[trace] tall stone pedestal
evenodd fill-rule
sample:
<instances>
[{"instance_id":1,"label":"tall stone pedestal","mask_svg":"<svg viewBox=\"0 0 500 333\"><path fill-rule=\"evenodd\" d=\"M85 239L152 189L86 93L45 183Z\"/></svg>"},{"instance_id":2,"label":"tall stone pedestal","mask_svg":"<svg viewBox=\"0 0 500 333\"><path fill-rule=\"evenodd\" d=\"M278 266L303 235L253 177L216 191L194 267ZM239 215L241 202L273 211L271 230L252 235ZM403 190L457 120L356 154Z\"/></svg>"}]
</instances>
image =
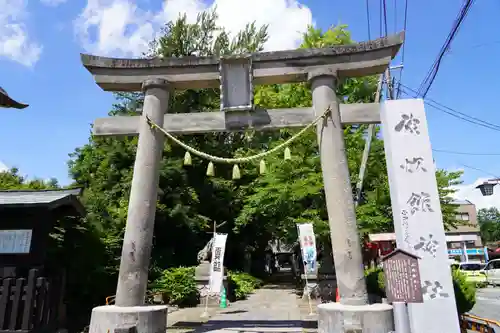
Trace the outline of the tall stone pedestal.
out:
<instances>
[{"instance_id":1,"label":"tall stone pedestal","mask_svg":"<svg viewBox=\"0 0 500 333\"><path fill-rule=\"evenodd\" d=\"M167 306L160 305L148 306L121 307L114 305L98 306L93 309L91 319L89 333L111 333L126 332L149 333L165 333L167 324Z\"/></svg>"},{"instance_id":2,"label":"tall stone pedestal","mask_svg":"<svg viewBox=\"0 0 500 333\"><path fill-rule=\"evenodd\" d=\"M392 306L387 304L357 305L344 305L340 303L327 303L318 305L318 333L394 333L393 309Z\"/></svg>"}]
</instances>

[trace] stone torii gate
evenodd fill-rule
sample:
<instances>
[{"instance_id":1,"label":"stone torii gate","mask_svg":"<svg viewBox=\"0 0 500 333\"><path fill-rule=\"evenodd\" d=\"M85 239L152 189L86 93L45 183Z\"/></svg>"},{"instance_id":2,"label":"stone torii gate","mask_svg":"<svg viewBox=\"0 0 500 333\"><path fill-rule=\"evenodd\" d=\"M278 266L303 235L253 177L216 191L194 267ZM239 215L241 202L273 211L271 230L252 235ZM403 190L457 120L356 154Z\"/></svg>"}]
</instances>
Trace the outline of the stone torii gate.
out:
<instances>
[{"instance_id":1,"label":"stone torii gate","mask_svg":"<svg viewBox=\"0 0 500 333\"><path fill-rule=\"evenodd\" d=\"M325 119L317 124L317 130L329 223L339 291L342 303L355 306L368 304L362 259L344 142L342 124L371 124L380 122L380 104L340 104L335 91L340 78L359 77L383 73L403 43L404 33L400 34L362 43L324 48L258 53L221 58L199 57L140 59L116 59L81 54L82 63L93 76L97 84L105 91L143 91L145 95L142 115L110 117L96 120L93 127L93 135L104 136L139 135L116 296L116 306L94 308L89 332L104 332L108 329L126 326L134 322L140 332L154 332L148 325L159 327L165 323L166 311L164 307L145 307L144 303L153 233L160 162L165 136L149 126L146 117L172 134L185 134L250 130L267 130L306 126L329 109ZM253 84L279 84L305 81L311 82L313 107L270 110L253 108ZM221 87L221 112L203 112L184 114L167 114L171 89L197 89Z\"/></svg>"}]
</instances>

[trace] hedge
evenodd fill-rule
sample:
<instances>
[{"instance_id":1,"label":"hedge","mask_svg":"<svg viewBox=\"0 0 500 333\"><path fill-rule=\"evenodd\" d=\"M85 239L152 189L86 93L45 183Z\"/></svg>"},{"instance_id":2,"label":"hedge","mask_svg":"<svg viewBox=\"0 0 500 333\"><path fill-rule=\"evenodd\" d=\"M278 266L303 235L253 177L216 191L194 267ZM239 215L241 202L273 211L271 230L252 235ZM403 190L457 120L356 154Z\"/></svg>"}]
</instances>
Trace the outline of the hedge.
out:
<instances>
[{"instance_id":1,"label":"hedge","mask_svg":"<svg viewBox=\"0 0 500 333\"><path fill-rule=\"evenodd\" d=\"M474 283L469 282L464 274L458 270L452 269L453 284L457 306L457 310L459 315L463 314L471 310L475 304L476 287ZM365 271L366 281L368 293L384 298L386 298L384 273L382 268L372 268Z\"/></svg>"}]
</instances>

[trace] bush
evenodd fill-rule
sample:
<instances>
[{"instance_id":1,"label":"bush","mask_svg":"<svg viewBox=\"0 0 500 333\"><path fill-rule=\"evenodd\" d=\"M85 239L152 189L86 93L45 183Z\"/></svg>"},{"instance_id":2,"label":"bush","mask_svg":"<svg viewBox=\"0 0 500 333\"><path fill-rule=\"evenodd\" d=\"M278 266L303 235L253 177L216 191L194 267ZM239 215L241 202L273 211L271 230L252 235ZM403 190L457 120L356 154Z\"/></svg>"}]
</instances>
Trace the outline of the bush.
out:
<instances>
[{"instance_id":1,"label":"bush","mask_svg":"<svg viewBox=\"0 0 500 333\"><path fill-rule=\"evenodd\" d=\"M182 306L193 306L199 303L199 291L198 291L195 279L195 267L178 267L164 270L156 280L152 283L151 288L153 293L162 293L164 300L167 304Z\"/></svg>"},{"instance_id":2,"label":"bush","mask_svg":"<svg viewBox=\"0 0 500 333\"><path fill-rule=\"evenodd\" d=\"M229 291L228 292L232 297L232 301L244 299L256 289L260 287L263 282L259 279L254 277L247 273L237 272L228 272Z\"/></svg>"},{"instance_id":3,"label":"bush","mask_svg":"<svg viewBox=\"0 0 500 333\"><path fill-rule=\"evenodd\" d=\"M466 276L458 270L453 269L452 272L453 284L457 308L459 315L463 314L471 310L475 303L476 285L466 280ZM386 296L384 274L382 268L376 268L372 268L365 271L367 290L369 294L373 294L385 298Z\"/></svg>"},{"instance_id":4,"label":"bush","mask_svg":"<svg viewBox=\"0 0 500 333\"><path fill-rule=\"evenodd\" d=\"M456 269L452 269L453 284L457 306L457 308L459 315L463 314L471 310L475 304L476 287L474 283L467 281L466 275Z\"/></svg>"},{"instance_id":5,"label":"bush","mask_svg":"<svg viewBox=\"0 0 500 333\"><path fill-rule=\"evenodd\" d=\"M385 285L384 274L382 268L376 267L365 270L365 274L368 293L376 295L382 298L386 297L385 289Z\"/></svg>"}]
</instances>

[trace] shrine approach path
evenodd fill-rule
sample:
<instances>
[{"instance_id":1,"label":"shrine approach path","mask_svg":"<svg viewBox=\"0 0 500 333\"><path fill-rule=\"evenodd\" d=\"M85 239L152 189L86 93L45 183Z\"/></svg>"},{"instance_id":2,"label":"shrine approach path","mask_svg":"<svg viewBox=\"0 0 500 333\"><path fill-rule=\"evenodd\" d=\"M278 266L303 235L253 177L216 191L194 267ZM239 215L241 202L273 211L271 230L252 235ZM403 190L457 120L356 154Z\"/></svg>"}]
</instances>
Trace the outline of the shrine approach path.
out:
<instances>
[{"instance_id":1,"label":"shrine approach path","mask_svg":"<svg viewBox=\"0 0 500 333\"><path fill-rule=\"evenodd\" d=\"M226 309L220 312L209 320L209 321L196 329L193 333L203 333L207 332L216 333L221 333L236 332L241 333L254 332L302 332L307 331L302 327L312 320L317 318L307 318L309 311L306 301L302 301L296 294L294 288L286 288L276 285L267 285L257 290L245 300L233 303ZM314 332L316 330L306 330Z\"/></svg>"}]
</instances>

